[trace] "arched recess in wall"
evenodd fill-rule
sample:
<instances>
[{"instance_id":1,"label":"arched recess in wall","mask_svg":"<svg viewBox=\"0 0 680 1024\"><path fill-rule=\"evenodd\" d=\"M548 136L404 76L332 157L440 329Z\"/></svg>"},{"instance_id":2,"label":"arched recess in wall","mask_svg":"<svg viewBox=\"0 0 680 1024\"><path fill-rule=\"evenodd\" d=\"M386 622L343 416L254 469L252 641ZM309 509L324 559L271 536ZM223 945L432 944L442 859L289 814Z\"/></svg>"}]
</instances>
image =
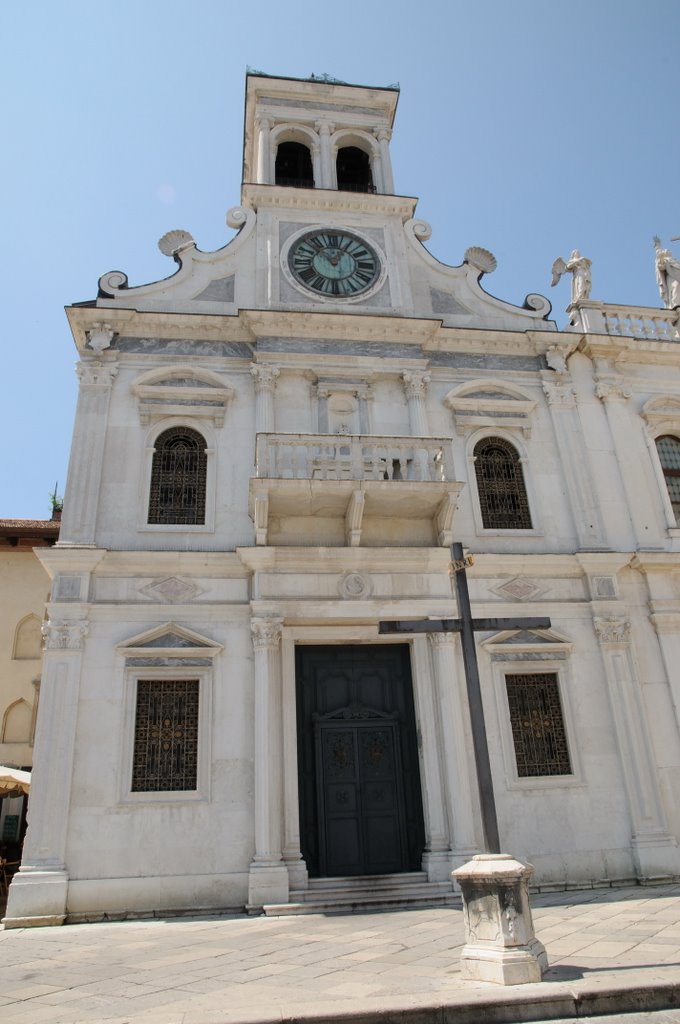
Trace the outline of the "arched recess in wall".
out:
<instances>
[{"instance_id":1,"label":"arched recess in wall","mask_svg":"<svg viewBox=\"0 0 680 1024\"><path fill-rule=\"evenodd\" d=\"M382 191L382 181L379 169L380 158L378 145L375 139L366 133L355 131L351 132L339 132L333 137L337 190L364 193L373 193Z\"/></svg>"},{"instance_id":2,"label":"arched recess in wall","mask_svg":"<svg viewBox=\"0 0 680 1024\"><path fill-rule=\"evenodd\" d=\"M274 184L293 187L314 188L318 174L315 157L319 153L318 137L315 133L303 126L293 125L280 125L271 133L271 142L273 154L274 176Z\"/></svg>"},{"instance_id":3,"label":"arched recess in wall","mask_svg":"<svg viewBox=\"0 0 680 1024\"><path fill-rule=\"evenodd\" d=\"M9 705L3 716L0 742L7 743L30 743L31 739L33 711L31 707L25 699L21 698Z\"/></svg>"},{"instance_id":4,"label":"arched recess in wall","mask_svg":"<svg viewBox=\"0 0 680 1024\"><path fill-rule=\"evenodd\" d=\"M13 649L13 660L40 660L42 653L42 647L41 620L33 613L29 613L16 625Z\"/></svg>"}]
</instances>

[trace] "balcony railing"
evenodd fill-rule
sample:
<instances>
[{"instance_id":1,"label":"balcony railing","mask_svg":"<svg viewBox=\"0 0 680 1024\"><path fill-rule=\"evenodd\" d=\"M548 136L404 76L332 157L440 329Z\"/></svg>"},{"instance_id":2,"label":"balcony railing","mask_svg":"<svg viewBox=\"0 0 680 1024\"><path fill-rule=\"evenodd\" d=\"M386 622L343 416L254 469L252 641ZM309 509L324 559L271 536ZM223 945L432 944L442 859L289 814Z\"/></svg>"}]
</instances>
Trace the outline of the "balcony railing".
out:
<instances>
[{"instance_id":1,"label":"balcony railing","mask_svg":"<svg viewBox=\"0 0 680 1024\"><path fill-rule=\"evenodd\" d=\"M572 325L575 329L589 332L643 340L680 342L680 317L678 310L658 309L651 307L634 307L595 302L590 299L571 306Z\"/></svg>"},{"instance_id":2,"label":"balcony railing","mask_svg":"<svg viewBox=\"0 0 680 1024\"><path fill-rule=\"evenodd\" d=\"M443 438L425 438L366 435L275 434L257 434L256 455L256 477L273 479L330 480L438 482L454 481L450 439Z\"/></svg>"}]
</instances>

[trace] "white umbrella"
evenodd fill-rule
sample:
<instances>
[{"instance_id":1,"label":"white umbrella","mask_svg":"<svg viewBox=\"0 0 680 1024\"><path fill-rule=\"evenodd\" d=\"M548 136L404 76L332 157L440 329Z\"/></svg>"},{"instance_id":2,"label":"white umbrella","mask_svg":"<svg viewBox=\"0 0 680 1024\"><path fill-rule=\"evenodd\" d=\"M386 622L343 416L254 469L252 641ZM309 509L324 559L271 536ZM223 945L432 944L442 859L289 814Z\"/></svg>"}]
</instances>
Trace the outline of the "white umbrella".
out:
<instances>
[{"instance_id":1,"label":"white umbrella","mask_svg":"<svg viewBox=\"0 0 680 1024\"><path fill-rule=\"evenodd\" d=\"M0 797L14 797L29 793L32 773L0 765Z\"/></svg>"}]
</instances>

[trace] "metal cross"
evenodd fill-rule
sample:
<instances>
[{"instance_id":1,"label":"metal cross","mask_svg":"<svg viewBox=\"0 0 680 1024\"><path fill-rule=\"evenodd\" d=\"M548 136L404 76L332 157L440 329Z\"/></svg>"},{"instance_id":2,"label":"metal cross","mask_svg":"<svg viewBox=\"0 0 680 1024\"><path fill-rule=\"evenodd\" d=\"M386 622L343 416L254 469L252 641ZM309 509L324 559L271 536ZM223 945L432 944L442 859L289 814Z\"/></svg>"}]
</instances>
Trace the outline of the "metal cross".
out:
<instances>
[{"instance_id":1,"label":"metal cross","mask_svg":"<svg viewBox=\"0 0 680 1024\"><path fill-rule=\"evenodd\" d=\"M455 577L459 615L459 619L425 619L380 621L379 634L407 633L460 632L469 706L486 852L501 853L491 769L481 692L474 632L509 629L549 629L552 621L546 617L502 618L472 618L466 571L466 567L471 564L471 558L464 558L462 544L457 542L451 546L452 572Z\"/></svg>"}]
</instances>

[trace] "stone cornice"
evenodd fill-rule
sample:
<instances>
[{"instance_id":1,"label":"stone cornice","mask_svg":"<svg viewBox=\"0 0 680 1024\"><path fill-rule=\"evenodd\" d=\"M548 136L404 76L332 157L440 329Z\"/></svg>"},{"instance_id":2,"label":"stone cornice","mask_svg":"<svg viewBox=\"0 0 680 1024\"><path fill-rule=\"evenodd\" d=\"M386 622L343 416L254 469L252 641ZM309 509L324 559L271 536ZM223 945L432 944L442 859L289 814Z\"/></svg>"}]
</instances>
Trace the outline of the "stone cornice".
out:
<instances>
[{"instance_id":1,"label":"stone cornice","mask_svg":"<svg viewBox=\"0 0 680 1024\"><path fill-rule=\"evenodd\" d=\"M243 578L251 575L235 552L209 551L111 551L106 549L56 545L51 548L40 549L36 553L51 578L58 573L96 572L98 576L120 577L125 575L157 577L166 576L195 576L221 578Z\"/></svg>"},{"instance_id":2,"label":"stone cornice","mask_svg":"<svg viewBox=\"0 0 680 1024\"><path fill-rule=\"evenodd\" d=\"M417 198L371 193L359 193L339 191L334 189L316 189L294 188L260 184L242 184L241 203L245 207L257 210L262 208L297 209L342 215L349 213L374 214L381 217L392 215L406 221L413 218L417 203Z\"/></svg>"}]
</instances>

